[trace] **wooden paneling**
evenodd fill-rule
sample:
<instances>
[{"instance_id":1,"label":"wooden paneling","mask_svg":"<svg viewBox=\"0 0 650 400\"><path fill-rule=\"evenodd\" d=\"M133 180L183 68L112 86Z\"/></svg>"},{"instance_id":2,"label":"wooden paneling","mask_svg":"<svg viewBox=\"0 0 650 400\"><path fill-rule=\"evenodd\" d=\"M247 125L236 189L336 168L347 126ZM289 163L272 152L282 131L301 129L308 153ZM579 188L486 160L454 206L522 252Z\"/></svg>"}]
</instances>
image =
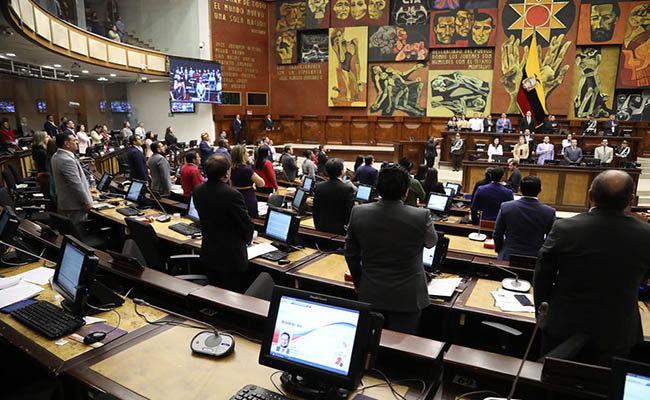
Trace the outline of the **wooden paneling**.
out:
<instances>
[{"instance_id":1,"label":"wooden paneling","mask_svg":"<svg viewBox=\"0 0 650 400\"><path fill-rule=\"evenodd\" d=\"M564 181L562 202L563 204L578 205L583 205L587 200L588 193L584 190L589 184L589 175L585 173L586 174L577 174L567 175Z\"/></svg>"},{"instance_id":2,"label":"wooden paneling","mask_svg":"<svg viewBox=\"0 0 650 400\"><path fill-rule=\"evenodd\" d=\"M539 200L545 203L552 204L556 203L556 200L558 195L559 185L558 186L559 175L555 172L532 171L522 167L522 176L525 176L533 174L538 176L542 180L543 190L538 196Z\"/></svg>"},{"instance_id":3,"label":"wooden paneling","mask_svg":"<svg viewBox=\"0 0 650 400\"><path fill-rule=\"evenodd\" d=\"M391 145L393 141L402 139L399 134L399 130L398 123L403 119L387 118L382 117L377 119L375 126L375 137L376 143L372 143L382 146L387 145ZM406 137L403 139L407 139Z\"/></svg>"},{"instance_id":4,"label":"wooden paneling","mask_svg":"<svg viewBox=\"0 0 650 400\"><path fill-rule=\"evenodd\" d=\"M361 144L365 145L369 143L374 144L371 133L370 125L366 117L352 117L350 124L350 144Z\"/></svg>"},{"instance_id":5,"label":"wooden paneling","mask_svg":"<svg viewBox=\"0 0 650 400\"><path fill-rule=\"evenodd\" d=\"M321 135L321 123L314 117L304 117L302 123L302 143L312 143L316 144L320 143Z\"/></svg>"},{"instance_id":6,"label":"wooden paneling","mask_svg":"<svg viewBox=\"0 0 650 400\"><path fill-rule=\"evenodd\" d=\"M330 119L325 122L325 136L328 144L343 144L349 141L349 136L348 132L349 124L343 122L343 118L337 119Z\"/></svg>"}]
</instances>

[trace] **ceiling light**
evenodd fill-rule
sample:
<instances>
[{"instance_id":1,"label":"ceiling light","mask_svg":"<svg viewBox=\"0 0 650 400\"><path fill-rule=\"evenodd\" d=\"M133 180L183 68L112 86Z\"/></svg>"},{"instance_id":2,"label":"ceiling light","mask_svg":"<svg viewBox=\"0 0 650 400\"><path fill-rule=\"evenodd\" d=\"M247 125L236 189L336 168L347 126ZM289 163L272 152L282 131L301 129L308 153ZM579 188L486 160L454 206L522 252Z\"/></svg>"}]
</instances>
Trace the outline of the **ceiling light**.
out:
<instances>
[{"instance_id":1,"label":"ceiling light","mask_svg":"<svg viewBox=\"0 0 650 400\"><path fill-rule=\"evenodd\" d=\"M110 76L112 77L116 77L117 75L113 73L111 73Z\"/></svg>"},{"instance_id":2,"label":"ceiling light","mask_svg":"<svg viewBox=\"0 0 650 400\"><path fill-rule=\"evenodd\" d=\"M6 59L6 57L2 55L0 55L0 59Z\"/></svg>"},{"instance_id":3,"label":"ceiling light","mask_svg":"<svg viewBox=\"0 0 650 400\"><path fill-rule=\"evenodd\" d=\"M56 68L60 68L63 66L60 64L54 64L52 65Z\"/></svg>"},{"instance_id":4,"label":"ceiling light","mask_svg":"<svg viewBox=\"0 0 650 400\"><path fill-rule=\"evenodd\" d=\"M41 67L51 69L52 67L48 65L44 65Z\"/></svg>"},{"instance_id":5,"label":"ceiling light","mask_svg":"<svg viewBox=\"0 0 650 400\"><path fill-rule=\"evenodd\" d=\"M82 70L81 72L85 74L88 74L90 72L87 70Z\"/></svg>"},{"instance_id":6,"label":"ceiling light","mask_svg":"<svg viewBox=\"0 0 650 400\"><path fill-rule=\"evenodd\" d=\"M79 78L81 76L74 74L73 73L72 77L77 78Z\"/></svg>"},{"instance_id":7,"label":"ceiling light","mask_svg":"<svg viewBox=\"0 0 650 400\"><path fill-rule=\"evenodd\" d=\"M7 56L11 57L15 57L17 55L13 53L6 53Z\"/></svg>"}]
</instances>

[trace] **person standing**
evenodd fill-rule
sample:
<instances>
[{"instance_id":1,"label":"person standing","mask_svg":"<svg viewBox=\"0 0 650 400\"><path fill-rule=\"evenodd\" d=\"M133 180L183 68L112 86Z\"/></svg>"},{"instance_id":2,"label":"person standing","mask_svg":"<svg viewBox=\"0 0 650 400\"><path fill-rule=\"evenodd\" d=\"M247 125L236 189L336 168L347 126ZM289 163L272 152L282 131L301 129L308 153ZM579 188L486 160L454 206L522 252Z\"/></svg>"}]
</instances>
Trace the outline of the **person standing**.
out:
<instances>
[{"instance_id":1,"label":"person standing","mask_svg":"<svg viewBox=\"0 0 650 400\"><path fill-rule=\"evenodd\" d=\"M535 132L536 128L536 122L532 115L531 111L527 111L525 117L520 121L519 128L520 132L525 132L523 131L528 130L531 132Z\"/></svg>"},{"instance_id":2,"label":"person standing","mask_svg":"<svg viewBox=\"0 0 650 400\"><path fill-rule=\"evenodd\" d=\"M556 215L555 209L540 202L537 197L542 189L542 183L539 177L530 174L521 181L521 188L522 198L501 204L500 210L497 216L493 235L495 247L499 260L510 260L511 254L530 256L536 256L552 226L555 221Z\"/></svg>"},{"instance_id":3,"label":"person standing","mask_svg":"<svg viewBox=\"0 0 650 400\"><path fill-rule=\"evenodd\" d=\"M129 138L131 146L127 151L127 158L129 166L130 176L131 180L135 179L147 182L149 178L147 166L142 149L142 138L136 134Z\"/></svg>"},{"instance_id":4,"label":"person standing","mask_svg":"<svg viewBox=\"0 0 650 400\"><path fill-rule=\"evenodd\" d=\"M177 147L178 140L174 133L174 131L172 127L168 127L166 128L165 137L165 141L167 146L172 150Z\"/></svg>"},{"instance_id":5,"label":"person standing","mask_svg":"<svg viewBox=\"0 0 650 400\"><path fill-rule=\"evenodd\" d=\"M427 140L425 143L425 159L427 168L431 168L434 167L436 156L437 158L437 152L435 139L433 135L428 135Z\"/></svg>"},{"instance_id":6,"label":"person standing","mask_svg":"<svg viewBox=\"0 0 650 400\"><path fill-rule=\"evenodd\" d=\"M434 168L429 168L426 173L426 177L422 183L421 181L424 192L426 199L431 192L436 193L445 194L444 185L438 181L438 170Z\"/></svg>"},{"instance_id":7,"label":"person standing","mask_svg":"<svg viewBox=\"0 0 650 400\"><path fill-rule=\"evenodd\" d=\"M542 334L542 355L576 334L586 335L587 343L573 361L609 366L614 356L626 357L634 346L644 341L639 311L639 286L647 275L650 264L650 253L646 250L650 239L650 225L642 222L633 216L625 213L634 196L634 182L626 172L618 170L608 170L599 174L592 182L589 193L593 208L574 217L557 220L540 250L533 280L535 305L549 302L548 312L540 327Z\"/></svg>"},{"instance_id":8,"label":"person standing","mask_svg":"<svg viewBox=\"0 0 650 400\"><path fill-rule=\"evenodd\" d=\"M74 134L66 133L57 134L56 143L58 148L51 160L52 173L57 196L57 205L58 211L68 217L75 225L84 221L89 210L91 209L93 201L91 196L89 184L83 169L75 154L78 149L78 144Z\"/></svg>"},{"instance_id":9,"label":"person standing","mask_svg":"<svg viewBox=\"0 0 650 400\"><path fill-rule=\"evenodd\" d=\"M431 248L437 244L437 236L432 223L429 210L425 208L411 207L402 204L409 186L409 175L402 167L395 165L386 165L379 173L377 189L381 199L377 202L354 206L351 212L346 239L344 253L360 301L372 304L373 308L382 313L385 319L384 328L417 335L419 327L421 311L430 304L422 259L423 247Z\"/></svg>"},{"instance_id":10,"label":"person standing","mask_svg":"<svg viewBox=\"0 0 650 400\"><path fill-rule=\"evenodd\" d=\"M410 174L413 167L413 163L406 157L399 160L399 165L407 171L409 175L409 189L406 197L404 200L404 204L410 206L417 207L418 201L423 204L426 200L425 193L421 183L417 180Z\"/></svg>"},{"instance_id":11,"label":"person standing","mask_svg":"<svg viewBox=\"0 0 650 400\"><path fill-rule=\"evenodd\" d=\"M616 114L611 114L605 124L604 134L608 136L617 136L619 131L619 127L618 123L615 118L616 118Z\"/></svg>"},{"instance_id":12,"label":"person standing","mask_svg":"<svg viewBox=\"0 0 650 400\"><path fill-rule=\"evenodd\" d=\"M144 128L144 124L141 120L137 123L137 127L135 129L135 134L141 136L139 137L143 138L146 136L146 132Z\"/></svg>"},{"instance_id":13,"label":"person standing","mask_svg":"<svg viewBox=\"0 0 650 400\"><path fill-rule=\"evenodd\" d=\"M308 177L315 180L316 178L316 170L317 172L316 166L314 162L315 157L312 150L305 150L304 154L305 158L302 165L302 172L304 177Z\"/></svg>"},{"instance_id":14,"label":"person standing","mask_svg":"<svg viewBox=\"0 0 650 400\"><path fill-rule=\"evenodd\" d=\"M625 140L623 140L620 146L617 147L615 152L615 156L618 161L619 159L619 165L624 162L628 161L630 155L631 149L628 145L628 142Z\"/></svg>"},{"instance_id":15,"label":"person standing","mask_svg":"<svg viewBox=\"0 0 650 400\"><path fill-rule=\"evenodd\" d=\"M495 131L495 125L492 119L492 118L491 114L487 114L485 118L483 120L484 132L490 132L490 133Z\"/></svg>"},{"instance_id":16,"label":"person standing","mask_svg":"<svg viewBox=\"0 0 650 400\"><path fill-rule=\"evenodd\" d=\"M100 133L102 129L102 125L95 125L95 126L90 133L91 146L94 146L102 143L102 136ZM129 139L129 143L131 143L130 138L131 140L131 136Z\"/></svg>"},{"instance_id":17,"label":"person standing","mask_svg":"<svg viewBox=\"0 0 650 400\"><path fill-rule=\"evenodd\" d=\"M63 133L67 133L71 134L76 137L74 121L70 120L67 120L65 124L65 128L63 129Z\"/></svg>"},{"instance_id":18,"label":"person standing","mask_svg":"<svg viewBox=\"0 0 650 400\"><path fill-rule=\"evenodd\" d=\"M258 151L258 156L255 162L254 169L255 173L261 177L264 181L264 186L257 188L259 192L264 193L270 194L278 190L278 187L273 166L270 160L268 160L268 149L265 147L260 147Z\"/></svg>"},{"instance_id":19,"label":"person standing","mask_svg":"<svg viewBox=\"0 0 650 400\"><path fill-rule=\"evenodd\" d=\"M129 121L127 119L125 122L124 120L122 131L121 129L122 139L125 140L129 140L129 138L133 135L133 131L131 130L131 126Z\"/></svg>"},{"instance_id":20,"label":"person standing","mask_svg":"<svg viewBox=\"0 0 650 400\"><path fill-rule=\"evenodd\" d=\"M581 148L577 147L577 140L572 138L570 147L565 147L563 151L563 155L565 160L571 163L580 163L583 157L583 153Z\"/></svg>"},{"instance_id":21,"label":"person standing","mask_svg":"<svg viewBox=\"0 0 650 400\"><path fill-rule=\"evenodd\" d=\"M274 122L271 117L271 114L267 114L264 121L265 123L265 129L268 133L269 132L274 130Z\"/></svg>"},{"instance_id":22,"label":"person standing","mask_svg":"<svg viewBox=\"0 0 650 400\"><path fill-rule=\"evenodd\" d=\"M474 113L473 118L471 118L468 122L470 130L474 132L484 132L484 128L483 119L479 117L479 113Z\"/></svg>"},{"instance_id":23,"label":"person standing","mask_svg":"<svg viewBox=\"0 0 650 400\"><path fill-rule=\"evenodd\" d=\"M369 155L364 158L364 165L361 165L354 174L352 178L352 182L363 184L375 186L377 182L378 175L378 171L372 165L374 161L374 157L371 155Z\"/></svg>"},{"instance_id":24,"label":"person standing","mask_svg":"<svg viewBox=\"0 0 650 400\"><path fill-rule=\"evenodd\" d=\"M546 122L544 124L544 133L546 134L550 134L559 133L559 124L556 120L554 115L550 114Z\"/></svg>"},{"instance_id":25,"label":"person standing","mask_svg":"<svg viewBox=\"0 0 650 400\"><path fill-rule=\"evenodd\" d=\"M465 141L461 138L459 133L455 133L457 134L453 140L452 138L450 151L452 160L452 165L453 171L459 171L462 166L462 160L465 153Z\"/></svg>"},{"instance_id":26,"label":"person standing","mask_svg":"<svg viewBox=\"0 0 650 400\"><path fill-rule=\"evenodd\" d=\"M208 180L195 188L193 193L195 206L201 221L202 241L200 255L201 263L211 284L227 290L243 293L252 280L247 254L247 244L252 241L254 226L241 193L227 184L231 176L230 162L224 154L213 154L205 163L205 169Z\"/></svg>"},{"instance_id":27,"label":"person standing","mask_svg":"<svg viewBox=\"0 0 650 400\"><path fill-rule=\"evenodd\" d=\"M313 216L315 228L319 231L342 235L346 234L345 227L348 223L351 210L354 204L354 186L344 183L341 179L343 175L344 165L342 160L335 158L327 161L326 166L326 171L329 179L318 184L314 189L313 208Z\"/></svg>"},{"instance_id":28,"label":"person standing","mask_svg":"<svg viewBox=\"0 0 650 400\"><path fill-rule=\"evenodd\" d=\"M13 131L10 127L9 121L7 119L3 119L0 123L0 144L4 144L9 143L15 144L16 142L16 137Z\"/></svg>"},{"instance_id":29,"label":"person standing","mask_svg":"<svg viewBox=\"0 0 650 400\"><path fill-rule=\"evenodd\" d=\"M213 147L210 143L210 135L206 132L201 133L201 141L199 146L199 150L201 158L201 165L204 166L206 161L215 153L215 149Z\"/></svg>"},{"instance_id":30,"label":"person standing","mask_svg":"<svg viewBox=\"0 0 650 400\"><path fill-rule=\"evenodd\" d=\"M58 128L56 125L54 121L54 117L51 113L46 116L46 120L44 124L44 129L48 135L52 138L54 138L59 132Z\"/></svg>"},{"instance_id":31,"label":"person standing","mask_svg":"<svg viewBox=\"0 0 650 400\"><path fill-rule=\"evenodd\" d=\"M237 145L232 148L232 155L231 182L232 186L242 194L250 217L255 218L259 218L257 203L257 198L253 184L258 188L264 187L265 182L253 169L247 162L246 157L246 149L244 145Z\"/></svg>"},{"instance_id":32,"label":"person standing","mask_svg":"<svg viewBox=\"0 0 650 400\"><path fill-rule=\"evenodd\" d=\"M596 119L592 116L590 116L588 120L584 122L583 127L583 135L592 135L590 136L596 135L598 123Z\"/></svg>"},{"instance_id":33,"label":"person standing","mask_svg":"<svg viewBox=\"0 0 650 400\"><path fill-rule=\"evenodd\" d=\"M221 137L218 141L218 146L215 152L216 153L223 154L230 160L231 160L231 156L229 151L228 150L228 143L227 139L222 139Z\"/></svg>"},{"instance_id":34,"label":"person standing","mask_svg":"<svg viewBox=\"0 0 650 400\"><path fill-rule=\"evenodd\" d=\"M542 143L538 144L535 152L538 157L537 165L544 165L545 160L554 160L554 146L550 142L550 138L547 136L545 136Z\"/></svg>"},{"instance_id":35,"label":"person standing","mask_svg":"<svg viewBox=\"0 0 650 400\"><path fill-rule=\"evenodd\" d=\"M243 128L243 124L241 120L240 114L236 114L236 115L231 124L231 130L235 138L235 144L241 144L246 142L246 138L244 136L242 139Z\"/></svg>"},{"instance_id":36,"label":"person standing","mask_svg":"<svg viewBox=\"0 0 650 400\"><path fill-rule=\"evenodd\" d=\"M528 144L525 143L525 139L524 136L520 136L518 140L518 142L515 146L513 150L513 157L516 161L520 162L522 160L527 160L529 156L529 148Z\"/></svg>"},{"instance_id":37,"label":"person standing","mask_svg":"<svg viewBox=\"0 0 650 400\"><path fill-rule=\"evenodd\" d=\"M505 129L509 130L510 132L512 129L512 125L510 119L507 118L506 113L502 113L500 118L497 120L496 125L496 132L499 133L503 133Z\"/></svg>"},{"instance_id":38,"label":"person standing","mask_svg":"<svg viewBox=\"0 0 650 400\"><path fill-rule=\"evenodd\" d=\"M612 160L613 160L614 154L613 148L608 146L608 139L602 139L601 146L597 147L594 152L594 158L599 159L602 165L607 165L611 164Z\"/></svg>"},{"instance_id":39,"label":"person standing","mask_svg":"<svg viewBox=\"0 0 650 400\"><path fill-rule=\"evenodd\" d=\"M200 162L198 154L194 151L190 151L185 154L186 163L180 168L180 181L184 196L190 196L196 186L197 186L205 181L198 168Z\"/></svg>"},{"instance_id":40,"label":"person standing","mask_svg":"<svg viewBox=\"0 0 650 400\"><path fill-rule=\"evenodd\" d=\"M487 153L488 155L488 160L489 162L493 162L493 155L503 155L503 148L498 137L495 137L492 143L489 145Z\"/></svg>"},{"instance_id":41,"label":"person standing","mask_svg":"<svg viewBox=\"0 0 650 400\"><path fill-rule=\"evenodd\" d=\"M298 167L295 160L294 153L293 149L291 145L284 145L283 153L280 157L280 162L282 166L286 179L290 182L294 182L297 176L298 171Z\"/></svg>"},{"instance_id":42,"label":"person standing","mask_svg":"<svg viewBox=\"0 0 650 400\"><path fill-rule=\"evenodd\" d=\"M161 195L167 195L170 193L172 184L171 181L170 166L168 161L164 155L164 147L163 142L155 141L151 143L152 155L149 159L147 164L151 173L151 190L157 192Z\"/></svg>"},{"instance_id":43,"label":"person standing","mask_svg":"<svg viewBox=\"0 0 650 400\"><path fill-rule=\"evenodd\" d=\"M77 124L77 132L76 137L78 141L78 147L80 155L86 155L86 153L90 143L90 137L86 133L86 127L82 124Z\"/></svg>"},{"instance_id":44,"label":"person standing","mask_svg":"<svg viewBox=\"0 0 650 400\"><path fill-rule=\"evenodd\" d=\"M506 187L512 190L513 193L518 193L519 191L520 185L522 178L521 172L518 167L519 167L519 162L513 158L508 161L508 167L511 172L506 184Z\"/></svg>"},{"instance_id":45,"label":"person standing","mask_svg":"<svg viewBox=\"0 0 650 400\"><path fill-rule=\"evenodd\" d=\"M325 165L328 161L327 150L326 146L322 144L319 144L318 148L317 163L317 172L322 175L325 175L326 169L325 170Z\"/></svg>"},{"instance_id":46,"label":"person standing","mask_svg":"<svg viewBox=\"0 0 650 400\"><path fill-rule=\"evenodd\" d=\"M504 173L503 168L492 168L489 173L490 183L477 188L475 193L472 198L471 209L472 223L478 226L481 220L495 221L502 203L509 201L514 199L513 192L502 184Z\"/></svg>"}]
</instances>

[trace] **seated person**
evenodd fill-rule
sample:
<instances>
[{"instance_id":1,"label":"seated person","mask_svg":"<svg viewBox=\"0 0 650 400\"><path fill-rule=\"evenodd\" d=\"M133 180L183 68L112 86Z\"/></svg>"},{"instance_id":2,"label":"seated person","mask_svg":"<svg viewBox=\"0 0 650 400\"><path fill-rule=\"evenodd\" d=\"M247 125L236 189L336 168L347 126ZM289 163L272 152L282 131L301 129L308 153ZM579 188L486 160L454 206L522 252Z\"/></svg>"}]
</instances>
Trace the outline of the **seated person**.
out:
<instances>
[{"instance_id":1,"label":"seated person","mask_svg":"<svg viewBox=\"0 0 650 400\"><path fill-rule=\"evenodd\" d=\"M493 235L495 247L499 260L510 260L510 254L536 256L552 226L555 220L555 209L540 202L537 197L542 189L542 183L539 177L532 175L524 177L520 186L523 198L502 203L497 217Z\"/></svg>"},{"instance_id":2,"label":"seated person","mask_svg":"<svg viewBox=\"0 0 650 400\"><path fill-rule=\"evenodd\" d=\"M570 146L563 149L563 155L565 160L572 163L581 163L583 156L582 149L579 147L577 147L577 140L572 138Z\"/></svg>"},{"instance_id":3,"label":"seated person","mask_svg":"<svg viewBox=\"0 0 650 400\"><path fill-rule=\"evenodd\" d=\"M478 225L481 219L484 220L495 221L502 203L509 201L514 199L513 193L510 189L506 188L502 182L504 176L504 172L503 168L493 168L490 173L491 183L482 186L477 189L475 194L472 199L471 207L472 223Z\"/></svg>"},{"instance_id":4,"label":"seated person","mask_svg":"<svg viewBox=\"0 0 650 400\"><path fill-rule=\"evenodd\" d=\"M314 189L313 208L313 218L316 229L320 231L341 235L346 235L345 227L348 223L351 210L354 204L354 199L355 195L353 186L345 183L341 180L344 172L344 165L342 160L337 158L331 158L325 164L325 169L329 179L318 184Z\"/></svg>"},{"instance_id":5,"label":"seated person","mask_svg":"<svg viewBox=\"0 0 650 400\"><path fill-rule=\"evenodd\" d=\"M364 158L364 165L360 166L356 171L351 180L355 183L370 185L374 186L376 184L378 176L378 171L372 165L374 161L374 157L371 155L369 155Z\"/></svg>"},{"instance_id":6,"label":"seated person","mask_svg":"<svg viewBox=\"0 0 650 400\"><path fill-rule=\"evenodd\" d=\"M399 165L403 167L409 174L409 190L406 199L404 200L404 204L412 206L417 207L418 201L423 204L426 200L424 190L420 182L410 175L410 173L413 167L413 163L407 158L403 158L399 161Z\"/></svg>"},{"instance_id":7,"label":"seated person","mask_svg":"<svg viewBox=\"0 0 650 400\"><path fill-rule=\"evenodd\" d=\"M424 190L425 198L432 192L436 193L445 194L444 185L438 181L438 170L434 168L429 168L427 171L426 176L422 184Z\"/></svg>"}]
</instances>

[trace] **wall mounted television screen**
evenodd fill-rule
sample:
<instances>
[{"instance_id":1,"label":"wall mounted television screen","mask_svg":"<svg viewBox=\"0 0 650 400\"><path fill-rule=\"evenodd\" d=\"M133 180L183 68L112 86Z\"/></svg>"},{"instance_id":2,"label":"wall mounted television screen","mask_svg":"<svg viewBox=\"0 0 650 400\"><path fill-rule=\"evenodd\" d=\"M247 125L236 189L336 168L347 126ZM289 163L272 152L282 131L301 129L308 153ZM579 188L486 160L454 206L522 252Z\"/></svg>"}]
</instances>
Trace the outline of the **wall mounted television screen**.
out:
<instances>
[{"instance_id":1,"label":"wall mounted television screen","mask_svg":"<svg viewBox=\"0 0 650 400\"><path fill-rule=\"evenodd\" d=\"M106 111L106 102L107 101L103 100L99 102L99 108L102 113Z\"/></svg>"},{"instance_id":2,"label":"wall mounted television screen","mask_svg":"<svg viewBox=\"0 0 650 400\"><path fill-rule=\"evenodd\" d=\"M110 105L111 112L118 113L126 113L131 111L131 104L126 101L112 101L111 100Z\"/></svg>"},{"instance_id":3,"label":"wall mounted television screen","mask_svg":"<svg viewBox=\"0 0 650 400\"><path fill-rule=\"evenodd\" d=\"M15 113L15 105L13 101L0 101L0 113Z\"/></svg>"},{"instance_id":4,"label":"wall mounted television screen","mask_svg":"<svg viewBox=\"0 0 650 400\"><path fill-rule=\"evenodd\" d=\"M47 106L45 101L43 100L38 100L37 102L37 106L39 113L46 113L47 111Z\"/></svg>"},{"instance_id":5,"label":"wall mounted television screen","mask_svg":"<svg viewBox=\"0 0 650 400\"><path fill-rule=\"evenodd\" d=\"M220 63L216 62L183 59L170 57L170 89L172 100L177 101L221 104L222 81L221 68Z\"/></svg>"},{"instance_id":6,"label":"wall mounted television screen","mask_svg":"<svg viewBox=\"0 0 650 400\"><path fill-rule=\"evenodd\" d=\"M170 101L170 109L172 113L191 113L195 112L195 107L194 103L188 102Z\"/></svg>"}]
</instances>

